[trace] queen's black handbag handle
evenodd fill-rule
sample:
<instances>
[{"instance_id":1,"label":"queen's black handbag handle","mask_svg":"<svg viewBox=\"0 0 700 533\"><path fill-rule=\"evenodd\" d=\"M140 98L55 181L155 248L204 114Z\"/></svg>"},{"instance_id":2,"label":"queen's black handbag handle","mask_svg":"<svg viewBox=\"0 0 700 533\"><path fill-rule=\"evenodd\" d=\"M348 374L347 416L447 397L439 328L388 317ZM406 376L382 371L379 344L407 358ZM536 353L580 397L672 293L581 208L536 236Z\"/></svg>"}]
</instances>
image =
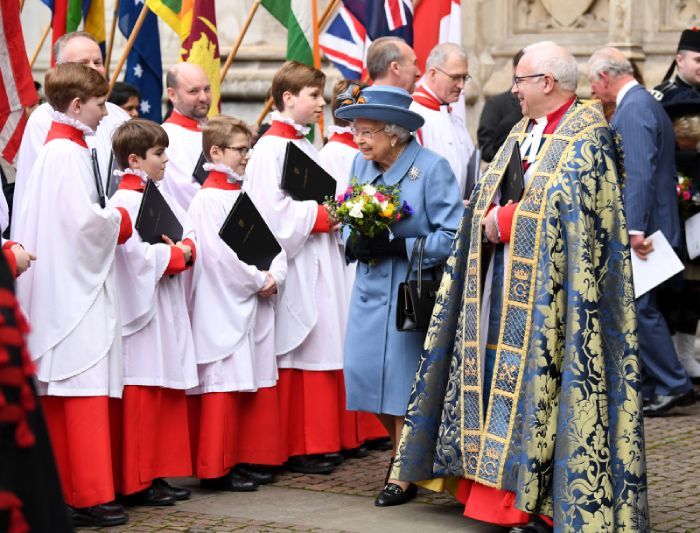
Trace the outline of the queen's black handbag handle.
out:
<instances>
[{"instance_id":1,"label":"queen's black handbag handle","mask_svg":"<svg viewBox=\"0 0 700 533\"><path fill-rule=\"evenodd\" d=\"M414 243L405 279L405 283L408 284L415 260L416 255L418 255L419 265L418 263L417 282L417 294L420 298L422 286L422 268L425 239L424 237L418 237Z\"/></svg>"}]
</instances>

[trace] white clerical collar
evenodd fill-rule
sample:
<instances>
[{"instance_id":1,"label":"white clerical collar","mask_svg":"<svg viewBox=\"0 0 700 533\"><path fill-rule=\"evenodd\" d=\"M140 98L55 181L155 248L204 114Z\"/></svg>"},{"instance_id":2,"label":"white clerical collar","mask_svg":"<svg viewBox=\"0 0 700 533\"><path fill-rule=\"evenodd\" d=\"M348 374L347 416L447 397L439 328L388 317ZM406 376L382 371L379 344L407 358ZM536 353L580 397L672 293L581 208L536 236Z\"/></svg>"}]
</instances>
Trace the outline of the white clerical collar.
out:
<instances>
[{"instance_id":1,"label":"white clerical collar","mask_svg":"<svg viewBox=\"0 0 700 533\"><path fill-rule=\"evenodd\" d=\"M278 111L273 111L271 114L271 120L281 122L292 126L298 132L303 136L305 136L310 132L310 127L298 124L292 119L283 115Z\"/></svg>"},{"instance_id":2,"label":"white clerical collar","mask_svg":"<svg viewBox=\"0 0 700 533\"><path fill-rule=\"evenodd\" d=\"M223 173L227 175L227 179L228 183L243 182L245 177L241 176L228 166L222 163L210 163L208 162L203 165L203 169L208 172L214 171Z\"/></svg>"},{"instance_id":3,"label":"white clerical collar","mask_svg":"<svg viewBox=\"0 0 700 533\"><path fill-rule=\"evenodd\" d=\"M640 84L634 79L632 79L623 86L618 93L616 99L616 106L619 106L622 100L627 93L635 86Z\"/></svg>"},{"instance_id":4,"label":"white clerical collar","mask_svg":"<svg viewBox=\"0 0 700 533\"><path fill-rule=\"evenodd\" d=\"M342 135L343 134L348 133L352 134L353 132L353 127L351 126L346 126L346 127L335 125L330 125L328 129L329 129L329 133Z\"/></svg>"},{"instance_id":5,"label":"white clerical collar","mask_svg":"<svg viewBox=\"0 0 700 533\"><path fill-rule=\"evenodd\" d=\"M521 155L523 160L527 161L531 164L536 160L544 131L548 123L548 118L545 116L536 119L532 127L523 140L520 146Z\"/></svg>"},{"instance_id":6,"label":"white clerical collar","mask_svg":"<svg viewBox=\"0 0 700 533\"><path fill-rule=\"evenodd\" d=\"M60 123L68 125L77 129L81 131L86 136L95 134L94 130L80 121L76 119L70 117L65 114L54 109L51 109L51 116L54 121Z\"/></svg>"}]
</instances>

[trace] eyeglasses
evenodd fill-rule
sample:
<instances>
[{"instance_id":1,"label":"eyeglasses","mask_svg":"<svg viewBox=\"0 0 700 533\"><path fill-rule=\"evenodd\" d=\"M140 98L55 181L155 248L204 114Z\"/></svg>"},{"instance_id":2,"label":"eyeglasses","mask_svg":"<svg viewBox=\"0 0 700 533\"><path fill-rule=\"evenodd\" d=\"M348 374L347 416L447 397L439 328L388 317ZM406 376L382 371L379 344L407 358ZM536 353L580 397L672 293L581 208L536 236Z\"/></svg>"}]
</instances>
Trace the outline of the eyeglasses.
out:
<instances>
[{"instance_id":1,"label":"eyeglasses","mask_svg":"<svg viewBox=\"0 0 700 533\"><path fill-rule=\"evenodd\" d=\"M453 82L457 83L461 81L461 82L465 83L469 81L471 79L471 75L467 74L461 75L463 74L451 74L437 67L433 67L437 70L452 79Z\"/></svg>"},{"instance_id":2,"label":"eyeglasses","mask_svg":"<svg viewBox=\"0 0 700 533\"><path fill-rule=\"evenodd\" d=\"M354 137L360 139L360 138L373 139L374 135L381 132L385 131L384 127L378 129L373 131L365 130L357 131L353 126L350 131Z\"/></svg>"},{"instance_id":3,"label":"eyeglasses","mask_svg":"<svg viewBox=\"0 0 700 533\"><path fill-rule=\"evenodd\" d=\"M223 150L228 149L236 151L243 157L245 157L248 153L252 151L252 147L244 146L240 147L232 146L224 146L221 148L225 149Z\"/></svg>"},{"instance_id":4,"label":"eyeglasses","mask_svg":"<svg viewBox=\"0 0 700 533\"><path fill-rule=\"evenodd\" d=\"M525 80L535 78L540 78L548 75L544 73L537 73L539 74L535 74L523 76L518 76L514 75L513 78L513 85L519 86L519 83ZM556 78L552 77L553 82L557 82L558 80Z\"/></svg>"}]
</instances>

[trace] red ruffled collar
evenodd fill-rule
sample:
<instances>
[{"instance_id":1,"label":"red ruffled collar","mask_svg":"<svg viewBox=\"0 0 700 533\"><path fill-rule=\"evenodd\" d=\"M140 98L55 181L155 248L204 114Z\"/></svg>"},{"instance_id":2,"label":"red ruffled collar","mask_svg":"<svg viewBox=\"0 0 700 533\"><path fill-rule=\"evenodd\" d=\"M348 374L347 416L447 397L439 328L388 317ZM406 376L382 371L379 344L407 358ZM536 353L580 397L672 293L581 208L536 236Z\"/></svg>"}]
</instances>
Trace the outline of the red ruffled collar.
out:
<instances>
[{"instance_id":1,"label":"red ruffled collar","mask_svg":"<svg viewBox=\"0 0 700 533\"><path fill-rule=\"evenodd\" d=\"M241 184L238 182L230 182L229 177L226 173L212 170L209 173L207 178L201 188L214 188L224 190L241 190Z\"/></svg>"}]
</instances>

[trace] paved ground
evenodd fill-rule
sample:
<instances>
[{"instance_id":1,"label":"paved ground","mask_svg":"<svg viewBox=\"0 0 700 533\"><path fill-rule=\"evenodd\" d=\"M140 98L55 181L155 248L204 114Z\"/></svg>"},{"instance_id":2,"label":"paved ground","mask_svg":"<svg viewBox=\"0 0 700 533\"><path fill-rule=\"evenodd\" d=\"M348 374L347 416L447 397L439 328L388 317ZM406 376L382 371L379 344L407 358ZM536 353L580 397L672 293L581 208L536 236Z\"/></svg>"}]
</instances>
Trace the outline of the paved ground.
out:
<instances>
[{"instance_id":1,"label":"paved ground","mask_svg":"<svg viewBox=\"0 0 700 533\"><path fill-rule=\"evenodd\" d=\"M194 490L193 499L168 508L133 508L129 525L101 531L138 533L163 532L187 532L194 533L239 531L252 532L311 531L324 533L341 531L368 532L437 533L454 531L486 533L498 533L506 531L462 518L460 506L449 496L421 491L415 502L407 505L384 509L374 508L373 501L385 475L389 452L372 452L368 458L348 460L330 476L283 474L275 485L266 486L253 493L215 493L198 489L194 480L186 479L177 480L179 484L189 486ZM679 411L675 416L647 420L645 424L651 513L653 530L660 532L700 532L700 483L697 476L700 466L700 404Z\"/></svg>"}]
</instances>

